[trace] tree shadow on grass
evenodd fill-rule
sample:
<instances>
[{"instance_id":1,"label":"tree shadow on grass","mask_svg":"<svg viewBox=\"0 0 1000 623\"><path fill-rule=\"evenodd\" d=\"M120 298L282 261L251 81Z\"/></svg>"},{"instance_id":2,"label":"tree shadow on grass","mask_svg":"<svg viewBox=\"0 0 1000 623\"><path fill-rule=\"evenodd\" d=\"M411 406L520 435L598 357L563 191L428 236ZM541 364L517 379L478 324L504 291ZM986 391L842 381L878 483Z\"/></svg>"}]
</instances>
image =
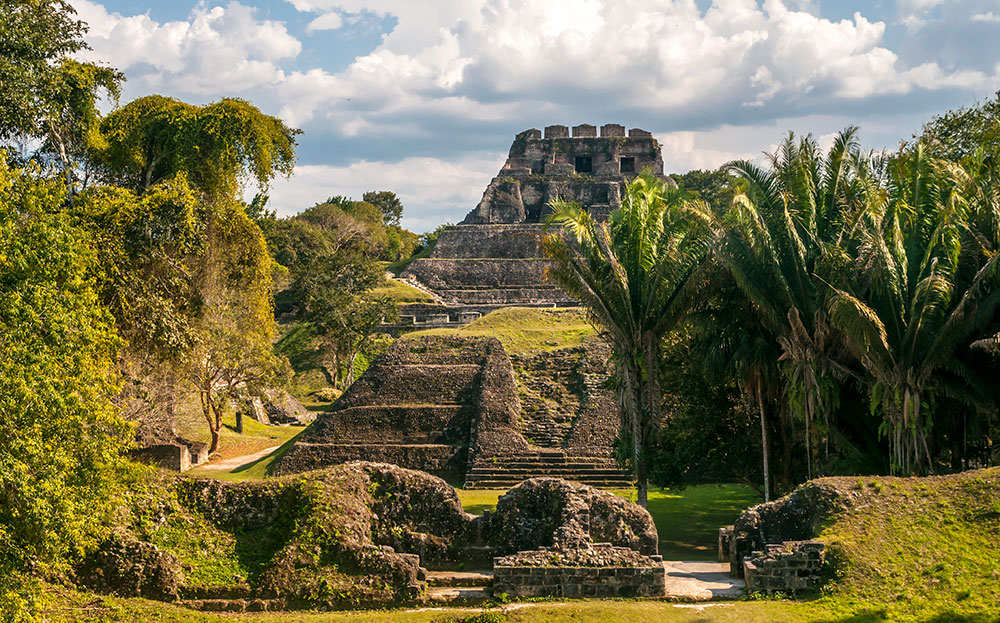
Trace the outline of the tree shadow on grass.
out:
<instances>
[{"instance_id":1,"label":"tree shadow on grass","mask_svg":"<svg viewBox=\"0 0 1000 623\"><path fill-rule=\"evenodd\" d=\"M924 617L912 619L921 623L1000 623L1000 614L990 613L960 613L948 610ZM892 616L885 608L854 613L844 618L825 618L812 620L808 623L881 623L893 620Z\"/></svg>"}]
</instances>

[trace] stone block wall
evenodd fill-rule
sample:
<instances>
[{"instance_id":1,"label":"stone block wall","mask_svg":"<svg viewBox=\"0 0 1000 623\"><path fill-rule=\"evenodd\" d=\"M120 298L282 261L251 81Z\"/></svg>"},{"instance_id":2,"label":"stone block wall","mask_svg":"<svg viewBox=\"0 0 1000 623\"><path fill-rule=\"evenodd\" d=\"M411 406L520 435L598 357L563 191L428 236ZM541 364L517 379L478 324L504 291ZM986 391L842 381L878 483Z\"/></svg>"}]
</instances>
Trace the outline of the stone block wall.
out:
<instances>
[{"instance_id":1,"label":"stone block wall","mask_svg":"<svg viewBox=\"0 0 1000 623\"><path fill-rule=\"evenodd\" d=\"M643 556L628 548L614 547L606 542L575 550L559 550L543 548L494 559L493 595L505 594L520 597L651 597L665 595L665 572L660 555Z\"/></svg>"},{"instance_id":2,"label":"stone block wall","mask_svg":"<svg viewBox=\"0 0 1000 623\"><path fill-rule=\"evenodd\" d=\"M816 589L820 584L822 567L824 562L824 544L817 541L790 541L784 543L766 545L763 551L754 552L743 560L745 582L748 592L793 592Z\"/></svg>"}]
</instances>

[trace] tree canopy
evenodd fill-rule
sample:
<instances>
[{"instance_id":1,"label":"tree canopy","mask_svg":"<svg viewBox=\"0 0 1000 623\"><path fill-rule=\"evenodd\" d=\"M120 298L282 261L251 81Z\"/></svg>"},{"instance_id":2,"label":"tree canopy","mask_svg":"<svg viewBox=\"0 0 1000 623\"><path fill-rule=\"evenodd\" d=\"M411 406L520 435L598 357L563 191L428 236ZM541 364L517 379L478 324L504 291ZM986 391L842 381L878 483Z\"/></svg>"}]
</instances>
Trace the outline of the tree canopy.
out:
<instances>
[{"instance_id":1,"label":"tree canopy","mask_svg":"<svg viewBox=\"0 0 1000 623\"><path fill-rule=\"evenodd\" d=\"M252 181L264 192L276 175L289 176L294 168L297 129L290 128L277 118L265 114L245 100L228 98L203 106L195 106L166 96L152 95L137 99L110 113L102 122L101 129L105 144L94 150L93 157L100 165L106 182L127 188L144 191L157 183L182 173L196 186L212 198L224 197L235 198L246 183Z\"/></svg>"}]
</instances>

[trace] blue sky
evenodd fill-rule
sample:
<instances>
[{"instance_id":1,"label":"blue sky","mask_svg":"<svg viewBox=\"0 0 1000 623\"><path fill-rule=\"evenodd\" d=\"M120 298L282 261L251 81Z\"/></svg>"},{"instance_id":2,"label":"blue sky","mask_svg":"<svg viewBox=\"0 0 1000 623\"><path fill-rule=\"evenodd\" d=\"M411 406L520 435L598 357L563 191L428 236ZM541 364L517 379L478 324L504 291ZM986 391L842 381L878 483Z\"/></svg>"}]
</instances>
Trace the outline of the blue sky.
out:
<instances>
[{"instance_id":1,"label":"blue sky","mask_svg":"<svg viewBox=\"0 0 1000 623\"><path fill-rule=\"evenodd\" d=\"M356 196L369 189L392 189L404 199L404 224L419 231L459 220L475 205L490 178L496 174L516 131L551 124L620 123L653 131L664 146L665 167L671 172L718 166L733 158L759 158L789 131L814 134L824 142L845 125L861 125L864 144L877 149L894 147L936 113L989 98L1000 88L1000 0L883 0L871 2L792 0L270 0L141 2L136 0L70 0L90 27L88 58L118 66L128 77L123 100L157 92L200 104L228 96L243 97L302 130L296 175L272 185L271 206L290 215L332 195Z\"/></svg>"}]
</instances>

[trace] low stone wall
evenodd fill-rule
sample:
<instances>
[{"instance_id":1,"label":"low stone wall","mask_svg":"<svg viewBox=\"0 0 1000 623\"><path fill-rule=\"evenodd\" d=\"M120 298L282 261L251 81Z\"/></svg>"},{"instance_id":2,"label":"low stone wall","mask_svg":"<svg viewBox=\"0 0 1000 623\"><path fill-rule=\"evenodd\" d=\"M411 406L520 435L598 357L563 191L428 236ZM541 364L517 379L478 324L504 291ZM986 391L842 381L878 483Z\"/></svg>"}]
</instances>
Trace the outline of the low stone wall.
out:
<instances>
[{"instance_id":1,"label":"low stone wall","mask_svg":"<svg viewBox=\"0 0 1000 623\"><path fill-rule=\"evenodd\" d=\"M793 592L815 589L821 584L821 572L825 557L824 544L817 541L790 541L784 543L767 545L762 552L754 552L743 560L745 582L748 591L773 592Z\"/></svg>"},{"instance_id":2,"label":"low stone wall","mask_svg":"<svg viewBox=\"0 0 1000 623\"><path fill-rule=\"evenodd\" d=\"M602 543L586 549L562 551L543 548L494 559L493 595L505 594L520 597L652 597L665 595L665 572L660 555L644 556L633 550Z\"/></svg>"}]
</instances>

